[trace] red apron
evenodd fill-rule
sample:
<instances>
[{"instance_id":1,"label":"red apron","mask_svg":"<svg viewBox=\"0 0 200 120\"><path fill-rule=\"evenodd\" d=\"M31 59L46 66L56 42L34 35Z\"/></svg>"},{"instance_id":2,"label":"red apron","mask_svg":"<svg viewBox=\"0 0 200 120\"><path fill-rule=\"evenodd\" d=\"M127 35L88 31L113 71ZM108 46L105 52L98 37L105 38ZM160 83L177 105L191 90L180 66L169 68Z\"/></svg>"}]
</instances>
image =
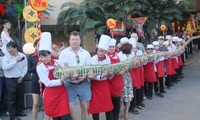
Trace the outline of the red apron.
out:
<instances>
[{"instance_id":1,"label":"red apron","mask_svg":"<svg viewBox=\"0 0 200 120\"><path fill-rule=\"evenodd\" d=\"M159 61L156 65L157 73L158 77L164 77L164 65L163 61Z\"/></svg>"},{"instance_id":2,"label":"red apron","mask_svg":"<svg viewBox=\"0 0 200 120\"><path fill-rule=\"evenodd\" d=\"M68 94L66 89L64 85L60 86L52 87L45 87L44 96L44 108L45 114L51 117L57 117L65 115L70 113L68 97ZM53 75L53 73L54 69L50 69L52 70L49 70L49 74L48 76L50 80L55 79Z\"/></svg>"},{"instance_id":3,"label":"red apron","mask_svg":"<svg viewBox=\"0 0 200 120\"><path fill-rule=\"evenodd\" d=\"M179 65L176 59L177 58L172 58L172 65L174 69L174 70L179 68Z\"/></svg>"},{"instance_id":4,"label":"red apron","mask_svg":"<svg viewBox=\"0 0 200 120\"><path fill-rule=\"evenodd\" d=\"M140 66L139 68L138 66L140 78L140 86L143 87L144 85L144 73L143 66Z\"/></svg>"},{"instance_id":5,"label":"red apron","mask_svg":"<svg viewBox=\"0 0 200 120\"><path fill-rule=\"evenodd\" d=\"M108 80L111 94L111 96L116 97L120 97L122 95L124 83L123 79L121 75L116 75L110 80ZM120 59L119 58L116 54L112 57L113 56L108 54L109 57L111 61L111 64L119 63L120 61Z\"/></svg>"},{"instance_id":6,"label":"red apron","mask_svg":"<svg viewBox=\"0 0 200 120\"><path fill-rule=\"evenodd\" d=\"M110 91L109 87L108 80L99 81L93 80L91 82L91 86L92 96L91 100L89 104L89 112L90 114L94 114L98 113L111 111L113 109L113 105L112 103Z\"/></svg>"},{"instance_id":7,"label":"red apron","mask_svg":"<svg viewBox=\"0 0 200 120\"><path fill-rule=\"evenodd\" d=\"M178 60L179 66L183 66L183 62L181 56L182 55L178 56Z\"/></svg>"},{"instance_id":8,"label":"red apron","mask_svg":"<svg viewBox=\"0 0 200 120\"><path fill-rule=\"evenodd\" d=\"M156 74L154 70L154 64L155 63L152 62L148 63L149 64L143 66L144 68L144 73L145 81L147 82L151 82L152 83L157 81Z\"/></svg>"},{"instance_id":9,"label":"red apron","mask_svg":"<svg viewBox=\"0 0 200 120\"><path fill-rule=\"evenodd\" d=\"M132 79L132 86L135 87L137 88L135 89L140 89L141 88L140 81L140 73L139 68L134 68L129 71L130 73L130 75Z\"/></svg>"},{"instance_id":10,"label":"red apron","mask_svg":"<svg viewBox=\"0 0 200 120\"><path fill-rule=\"evenodd\" d=\"M166 71L167 75L172 75L176 74L176 72L173 67L172 64L172 58L168 58L166 61Z\"/></svg>"}]
</instances>

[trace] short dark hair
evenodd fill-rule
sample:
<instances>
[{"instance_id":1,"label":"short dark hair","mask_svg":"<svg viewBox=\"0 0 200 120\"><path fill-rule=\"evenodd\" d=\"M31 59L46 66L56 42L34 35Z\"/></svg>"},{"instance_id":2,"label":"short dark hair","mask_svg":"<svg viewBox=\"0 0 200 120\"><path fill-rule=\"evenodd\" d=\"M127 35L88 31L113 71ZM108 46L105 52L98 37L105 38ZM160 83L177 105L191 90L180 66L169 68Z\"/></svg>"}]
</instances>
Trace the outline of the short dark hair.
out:
<instances>
[{"instance_id":1,"label":"short dark hair","mask_svg":"<svg viewBox=\"0 0 200 120\"><path fill-rule=\"evenodd\" d=\"M120 49L120 52L121 50L123 54L130 54L132 49L132 45L130 43L126 43L122 45Z\"/></svg>"},{"instance_id":2,"label":"short dark hair","mask_svg":"<svg viewBox=\"0 0 200 120\"><path fill-rule=\"evenodd\" d=\"M1 24L2 26L7 23L10 23L10 21L6 19L2 19L4 20L1 20Z\"/></svg>"},{"instance_id":3,"label":"short dark hair","mask_svg":"<svg viewBox=\"0 0 200 120\"><path fill-rule=\"evenodd\" d=\"M42 50L40 51L39 52L39 56L46 56L51 54L51 52L46 50Z\"/></svg>"},{"instance_id":4,"label":"short dark hair","mask_svg":"<svg viewBox=\"0 0 200 120\"><path fill-rule=\"evenodd\" d=\"M9 47L16 48L18 51L18 46L16 42L12 41L8 43L7 43L6 47L9 48Z\"/></svg>"},{"instance_id":5,"label":"short dark hair","mask_svg":"<svg viewBox=\"0 0 200 120\"><path fill-rule=\"evenodd\" d=\"M82 38L81 34L77 31L72 31L69 35L69 39L71 36L71 35L75 36L79 36L82 41Z\"/></svg>"}]
</instances>

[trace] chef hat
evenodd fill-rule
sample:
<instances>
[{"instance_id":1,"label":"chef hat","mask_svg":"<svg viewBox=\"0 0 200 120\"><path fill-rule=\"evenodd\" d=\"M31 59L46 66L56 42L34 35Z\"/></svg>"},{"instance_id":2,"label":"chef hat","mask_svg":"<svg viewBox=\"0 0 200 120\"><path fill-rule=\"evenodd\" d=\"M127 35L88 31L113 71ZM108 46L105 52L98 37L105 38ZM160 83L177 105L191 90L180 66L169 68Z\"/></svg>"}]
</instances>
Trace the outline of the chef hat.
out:
<instances>
[{"instance_id":1,"label":"chef hat","mask_svg":"<svg viewBox=\"0 0 200 120\"><path fill-rule=\"evenodd\" d=\"M164 40L164 36L160 36L159 35L158 40Z\"/></svg>"},{"instance_id":2,"label":"chef hat","mask_svg":"<svg viewBox=\"0 0 200 120\"><path fill-rule=\"evenodd\" d=\"M98 48L101 48L107 51L110 45L111 39L111 37L106 35L101 35L98 46Z\"/></svg>"},{"instance_id":3,"label":"chef hat","mask_svg":"<svg viewBox=\"0 0 200 120\"><path fill-rule=\"evenodd\" d=\"M115 39L111 39L110 44L110 46L116 46L116 40Z\"/></svg>"},{"instance_id":4,"label":"chef hat","mask_svg":"<svg viewBox=\"0 0 200 120\"><path fill-rule=\"evenodd\" d=\"M183 42L183 39L182 38L178 38L177 42Z\"/></svg>"},{"instance_id":5,"label":"chef hat","mask_svg":"<svg viewBox=\"0 0 200 120\"><path fill-rule=\"evenodd\" d=\"M148 44L147 47L147 49L153 49L154 48L152 44Z\"/></svg>"},{"instance_id":6,"label":"chef hat","mask_svg":"<svg viewBox=\"0 0 200 120\"><path fill-rule=\"evenodd\" d=\"M129 41L127 37L124 37L120 39L120 43L125 43Z\"/></svg>"},{"instance_id":7,"label":"chef hat","mask_svg":"<svg viewBox=\"0 0 200 120\"><path fill-rule=\"evenodd\" d=\"M170 35L166 35L166 39L172 39L172 36Z\"/></svg>"},{"instance_id":8,"label":"chef hat","mask_svg":"<svg viewBox=\"0 0 200 120\"><path fill-rule=\"evenodd\" d=\"M165 40L164 45L169 45L169 41L166 41Z\"/></svg>"},{"instance_id":9,"label":"chef hat","mask_svg":"<svg viewBox=\"0 0 200 120\"><path fill-rule=\"evenodd\" d=\"M173 38L172 36L172 41L176 42L178 39L177 35L176 37L175 35Z\"/></svg>"},{"instance_id":10,"label":"chef hat","mask_svg":"<svg viewBox=\"0 0 200 120\"><path fill-rule=\"evenodd\" d=\"M137 43L135 38L130 38L128 42L134 47L132 48L135 48Z\"/></svg>"},{"instance_id":11,"label":"chef hat","mask_svg":"<svg viewBox=\"0 0 200 120\"><path fill-rule=\"evenodd\" d=\"M153 43L151 43L155 46L158 45L159 47L159 42L157 41L153 41Z\"/></svg>"},{"instance_id":12,"label":"chef hat","mask_svg":"<svg viewBox=\"0 0 200 120\"><path fill-rule=\"evenodd\" d=\"M41 35L39 49L39 51L44 50L51 52L52 50L51 46L52 44L52 40L51 33L49 32L43 32Z\"/></svg>"}]
</instances>

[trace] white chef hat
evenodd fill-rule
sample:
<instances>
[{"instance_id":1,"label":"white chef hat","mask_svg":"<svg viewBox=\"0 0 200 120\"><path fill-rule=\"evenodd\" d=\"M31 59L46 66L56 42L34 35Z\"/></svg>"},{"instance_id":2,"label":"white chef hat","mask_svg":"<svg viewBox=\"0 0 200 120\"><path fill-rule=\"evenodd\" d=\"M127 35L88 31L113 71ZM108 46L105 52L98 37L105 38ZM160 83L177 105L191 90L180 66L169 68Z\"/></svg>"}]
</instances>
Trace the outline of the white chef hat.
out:
<instances>
[{"instance_id":1,"label":"white chef hat","mask_svg":"<svg viewBox=\"0 0 200 120\"><path fill-rule=\"evenodd\" d=\"M130 40L126 37L124 37L120 39L120 43L126 43Z\"/></svg>"},{"instance_id":2,"label":"white chef hat","mask_svg":"<svg viewBox=\"0 0 200 120\"><path fill-rule=\"evenodd\" d=\"M41 35L39 49L39 51L44 50L51 52L52 52L52 48L51 47L52 43L52 39L51 34L50 32L43 32Z\"/></svg>"},{"instance_id":3,"label":"white chef hat","mask_svg":"<svg viewBox=\"0 0 200 120\"><path fill-rule=\"evenodd\" d=\"M166 41L165 40L164 45L169 45L169 41Z\"/></svg>"},{"instance_id":4,"label":"white chef hat","mask_svg":"<svg viewBox=\"0 0 200 120\"><path fill-rule=\"evenodd\" d=\"M98 48L101 48L107 51L110 45L111 39L111 37L107 35L101 35L98 46Z\"/></svg>"},{"instance_id":5,"label":"white chef hat","mask_svg":"<svg viewBox=\"0 0 200 120\"><path fill-rule=\"evenodd\" d=\"M158 40L164 40L164 36L160 36L159 35Z\"/></svg>"},{"instance_id":6,"label":"white chef hat","mask_svg":"<svg viewBox=\"0 0 200 120\"><path fill-rule=\"evenodd\" d=\"M178 38L177 42L183 42L183 39L182 38Z\"/></svg>"},{"instance_id":7,"label":"white chef hat","mask_svg":"<svg viewBox=\"0 0 200 120\"><path fill-rule=\"evenodd\" d=\"M157 41L153 41L153 43L152 43L154 46L159 45L159 42Z\"/></svg>"},{"instance_id":8,"label":"white chef hat","mask_svg":"<svg viewBox=\"0 0 200 120\"><path fill-rule=\"evenodd\" d=\"M135 38L130 38L128 42L132 45L133 48L135 48L137 44L137 42Z\"/></svg>"},{"instance_id":9,"label":"white chef hat","mask_svg":"<svg viewBox=\"0 0 200 120\"><path fill-rule=\"evenodd\" d=\"M172 41L176 42L177 40L178 42L178 38L179 37L176 36L172 37Z\"/></svg>"},{"instance_id":10,"label":"white chef hat","mask_svg":"<svg viewBox=\"0 0 200 120\"><path fill-rule=\"evenodd\" d=\"M147 49L153 49L154 48L152 44L148 44L147 47Z\"/></svg>"},{"instance_id":11,"label":"white chef hat","mask_svg":"<svg viewBox=\"0 0 200 120\"><path fill-rule=\"evenodd\" d=\"M111 39L110 44L110 46L116 46L116 39Z\"/></svg>"},{"instance_id":12,"label":"white chef hat","mask_svg":"<svg viewBox=\"0 0 200 120\"><path fill-rule=\"evenodd\" d=\"M172 36L170 35L166 35L166 39L172 39Z\"/></svg>"}]
</instances>

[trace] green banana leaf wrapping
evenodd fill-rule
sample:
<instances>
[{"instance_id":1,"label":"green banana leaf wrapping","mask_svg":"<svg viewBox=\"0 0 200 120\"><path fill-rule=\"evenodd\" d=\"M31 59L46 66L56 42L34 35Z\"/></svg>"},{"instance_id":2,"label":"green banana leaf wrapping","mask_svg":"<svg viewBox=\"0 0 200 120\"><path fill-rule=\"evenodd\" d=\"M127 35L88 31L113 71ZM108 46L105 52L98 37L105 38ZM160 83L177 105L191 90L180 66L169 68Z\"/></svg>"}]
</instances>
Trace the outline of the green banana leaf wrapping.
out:
<instances>
[{"instance_id":1,"label":"green banana leaf wrapping","mask_svg":"<svg viewBox=\"0 0 200 120\"><path fill-rule=\"evenodd\" d=\"M138 67L138 66L143 64L147 62L152 62L150 61L156 60L161 57L170 57L175 56L182 53L185 49L185 48L192 40L200 38L200 36L196 36L198 37L193 37L185 42L183 46L182 46L178 49L177 50L164 52L156 53L156 54L154 53L146 55L138 56L133 59L132 59L122 62L114 64L100 65L81 66L69 67L60 67L55 69L54 73L54 77L56 78L60 78L62 73L65 72L67 73L67 76L72 77L72 76L75 70L79 76L85 75L89 74L87 73L92 70L94 74L99 75L103 74L101 73L107 70L112 70L114 74L115 74L119 73L124 66L127 66L129 69Z\"/></svg>"}]
</instances>

